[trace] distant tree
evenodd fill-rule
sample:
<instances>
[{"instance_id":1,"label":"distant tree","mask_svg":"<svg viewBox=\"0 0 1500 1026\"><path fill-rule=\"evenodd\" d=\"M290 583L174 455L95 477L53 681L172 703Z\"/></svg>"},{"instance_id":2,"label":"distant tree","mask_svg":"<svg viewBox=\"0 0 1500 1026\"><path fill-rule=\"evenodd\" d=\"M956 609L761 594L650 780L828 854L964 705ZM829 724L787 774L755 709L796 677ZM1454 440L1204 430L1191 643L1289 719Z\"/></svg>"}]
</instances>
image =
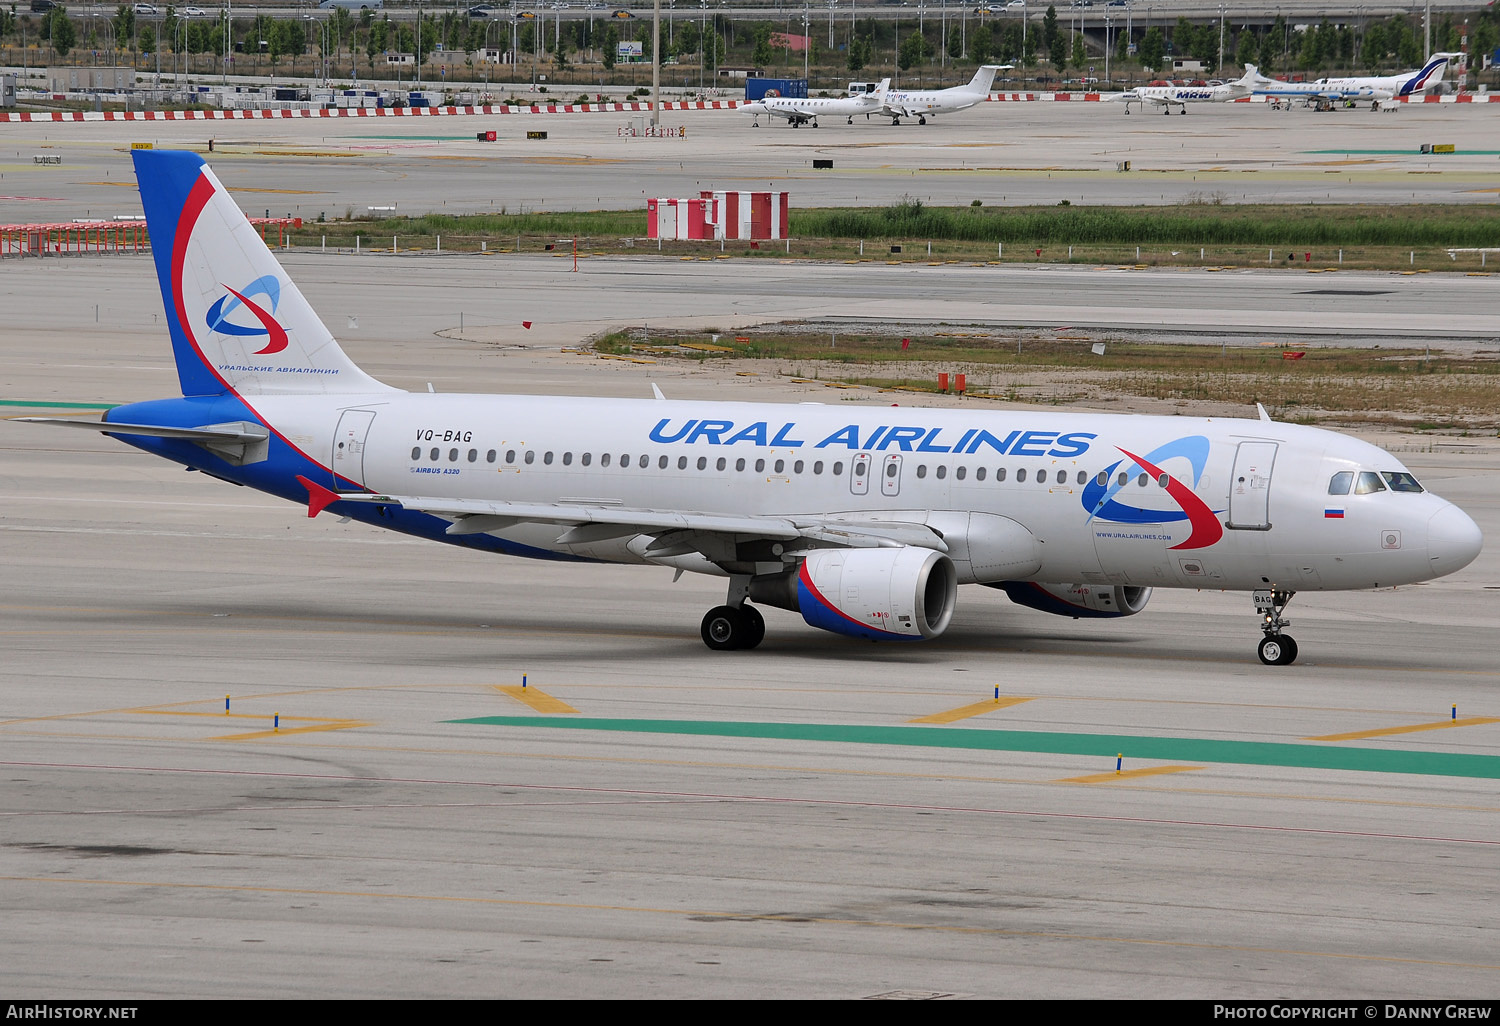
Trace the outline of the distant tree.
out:
<instances>
[{"instance_id":1,"label":"distant tree","mask_svg":"<svg viewBox=\"0 0 1500 1026\"><path fill-rule=\"evenodd\" d=\"M898 67L904 71L924 63L931 53L931 45L920 31L908 35L901 43L898 55Z\"/></svg>"},{"instance_id":2,"label":"distant tree","mask_svg":"<svg viewBox=\"0 0 1500 1026\"><path fill-rule=\"evenodd\" d=\"M846 59L846 66L850 72L857 72L868 66L872 56L873 45L869 37L857 37L850 42Z\"/></svg>"},{"instance_id":3,"label":"distant tree","mask_svg":"<svg viewBox=\"0 0 1500 1026\"><path fill-rule=\"evenodd\" d=\"M1049 5L1042 21L1042 46L1056 63L1061 45L1061 33L1058 27L1058 20L1055 6Z\"/></svg>"},{"instance_id":4,"label":"distant tree","mask_svg":"<svg viewBox=\"0 0 1500 1026\"><path fill-rule=\"evenodd\" d=\"M1146 68L1159 73L1163 70L1165 63L1165 41L1159 28L1153 26L1146 32L1138 49L1138 56L1142 64Z\"/></svg>"},{"instance_id":5,"label":"distant tree","mask_svg":"<svg viewBox=\"0 0 1500 1026\"><path fill-rule=\"evenodd\" d=\"M602 33L600 42L601 48L601 63L606 71L612 71L616 66L619 37L616 27L611 25Z\"/></svg>"},{"instance_id":6,"label":"distant tree","mask_svg":"<svg viewBox=\"0 0 1500 1026\"><path fill-rule=\"evenodd\" d=\"M980 26L969 36L969 56L976 62L982 64L988 61L993 52L994 44L990 30L987 26Z\"/></svg>"},{"instance_id":7,"label":"distant tree","mask_svg":"<svg viewBox=\"0 0 1500 1026\"><path fill-rule=\"evenodd\" d=\"M770 42L770 25L757 25L754 36L754 45L750 62L757 67L762 68L771 64L774 59L774 55Z\"/></svg>"},{"instance_id":8,"label":"distant tree","mask_svg":"<svg viewBox=\"0 0 1500 1026\"><path fill-rule=\"evenodd\" d=\"M957 30L948 32L948 38L946 47L948 56L956 61L963 57L963 35Z\"/></svg>"},{"instance_id":9,"label":"distant tree","mask_svg":"<svg viewBox=\"0 0 1500 1026\"><path fill-rule=\"evenodd\" d=\"M1071 62L1074 67L1081 70L1087 65L1087 54L1083 36L1081 32L1073 36Z\"/></svg>"},{"instance_id":10,"label":"distant tree","mask_svg":"<svg viewBox=\"0 0 1500 1026\"><path fill-rule=\"evenodd\" d=\"M1242 68L1247 65L1255 63L1258 50L1256 40L1253 33L1247 29L1240 32L1236 40L1237 46L1235 60Z\"/></svg>"},{"instance_id":11,"label":"distant tree","mask_svg":"<svg viewBox=\"0 0 1500 1026\"><path fill-rule=\"evenodd\" d=\"M50 14L51 26L51 44L59 57L66 57L76 43L76 31L71 20L62 7L54 9Z\"/></svg>"}]
</instances>

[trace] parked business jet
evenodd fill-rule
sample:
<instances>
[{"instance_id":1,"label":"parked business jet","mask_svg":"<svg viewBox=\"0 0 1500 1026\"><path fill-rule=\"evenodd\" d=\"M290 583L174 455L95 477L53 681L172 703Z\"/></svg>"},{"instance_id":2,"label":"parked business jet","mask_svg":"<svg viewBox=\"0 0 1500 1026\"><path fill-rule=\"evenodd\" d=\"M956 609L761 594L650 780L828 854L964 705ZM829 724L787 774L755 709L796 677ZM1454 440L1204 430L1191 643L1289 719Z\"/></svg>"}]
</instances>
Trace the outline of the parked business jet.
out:
<instances>
[{"instance_id":1,"label":"parked business jet","mask_svg":"<svg viewBox=\"0 0 1500 1026\"><path fill-rule=\"evenodd\" d=\"M884 78L873 91L861 95L822 99L779 97L769 97L743 105L738 109L743 113L750 113L755 119L751 127L759 127L759 116L764 115L785 118L793 129L810 122L813 128L819 127L817 118L845 116L850 125L855 114L868 114L877 112L890 80Z\"/></svg>"},{"instance_id":2,"label":"parked business jet","mask_svg":"<svg viewBox=\"0 0 1500 1026\"><path fill-rule=\"evenodd\" d=\"M1210 102L1226 102L1251 95L1256 83L1264 80L1254 65L1247 65L1245 74L1239 80L1215 86L1142 86L1117 94L1106 94L1106 99L1123 101L1128 116L1131 103L1149 103L1164 106L1164 114L1170 114L1173 105L1180 107L1180 113L1185 114L1187 103Z\"/></svg>"},{"instance_id":3,"label":"parked business jet","mask_svg":"<svg viewBox=\"0 0 1500 1026\"><path fill-rule=\"evenodd\" d=\"M1287 665L1298 653L1283 613L1294 592L1385 587L1437 578L1467 565L1481 551L1481 531L1461 509L1424 489L1396 457L1364 442L1316 428L1260 420L689 401L408 393L369 377L348 358L201 157L187 152L134 151L134 160L183 396L116 406L100 420L25 418L95 430L205 474L378 527L483 552L536 558L655 565L727 578L727 601L704 615L700 635L712 649L754 648L765 633L759 605L797 611L810 626L861 639L911 641L939 637L950 624L960 583L1000 589L1021 605L1072 618L1137 615L1157 587L1250 591L1261 620L1260 661Z\"/></svg>"},{"instance_id":4,"label":"parked business jet","mask_svg":"<svg viewBox=\"0 0 1500 1026\"><path fill-rule=\"evenodd\" d=\"M1395 97L1420 95L1441 83L1448 63L1463 56L1455 53L1436 53L1420 70L1387 76L1358 76L1320 79L1310 83L1292 83L1260 76L1253 88L1256 94L1285 99L1330 100L1372 100L1372 106Z\"/></svg>"},{"instance_id":5,"label":"parked business jet","mask_svg":"<svg viewBox=\"0 0 1500 1026\"><path fill-rule=\"evenodd\" d=\"M965 110L986 99L996 73L1011 66L988 65L979 67L969 84L940 90L887 91L881 101L879 114L893 118L893 125L899 125L902 117L916 117L919 124L925 124L928 117Z\"/></svg>"}]
</instances>

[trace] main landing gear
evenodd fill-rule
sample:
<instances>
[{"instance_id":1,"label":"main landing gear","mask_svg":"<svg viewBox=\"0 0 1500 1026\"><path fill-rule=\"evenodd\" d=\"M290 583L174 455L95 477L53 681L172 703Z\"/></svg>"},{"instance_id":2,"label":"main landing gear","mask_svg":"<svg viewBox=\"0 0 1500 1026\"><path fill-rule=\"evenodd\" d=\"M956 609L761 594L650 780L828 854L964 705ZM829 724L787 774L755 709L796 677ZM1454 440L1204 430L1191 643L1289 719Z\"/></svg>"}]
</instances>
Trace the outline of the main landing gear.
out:
<instances>
[{"instance_id":1,"label":"main landing gear","mask_svg":"<svg viewBox=\"0 0 1500 1026\"><path fill-rule=\"evenodd\" d=\"M700 634L705 644L711 649L718 651L756 648L764 638L765 624L761 613L746 601L749 590L749 577L732 578L726 604L712 609L703 618Z\"/></svg>"},{"instance_id":2,"label":"main landing gear","mask_svg":"<svg viewBox=\"0 0 1500 1026\"><path fill-rule=\"evenodd\" d=\"M1258 653L1261 663L1268 665L1289 665L1295 661L1298 653L1297 644L1293 638L1282 633L1282 629L1290 623L1281 615L1295 593L1270 589L1262 589L1254 591L1254 600L1257 612L1261 617L1261 626L1264 636L1258 647Z\"/></svg>"},{"instance_id":3,"label":"main landing gear","mask_svg":"<svg viewBox=\"0 0 1500 1026\"><path fill-rule=\"evenodd\" d=\"M745 604L737 608L726 605L713 608L704 617L701 627L701 635L704 642L710 649L717 650L751 649L759 645L764 638L765 624L762 616L755 607Z\"/></svg>"}]
</instances>

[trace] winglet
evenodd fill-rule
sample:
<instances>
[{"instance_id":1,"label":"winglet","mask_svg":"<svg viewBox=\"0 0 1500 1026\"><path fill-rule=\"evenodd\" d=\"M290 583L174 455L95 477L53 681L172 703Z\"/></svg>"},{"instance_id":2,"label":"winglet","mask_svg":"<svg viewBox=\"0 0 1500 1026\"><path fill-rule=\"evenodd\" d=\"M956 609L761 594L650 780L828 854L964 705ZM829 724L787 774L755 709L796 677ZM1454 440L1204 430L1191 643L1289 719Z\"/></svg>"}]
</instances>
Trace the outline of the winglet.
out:
<instances>
[{"instance_id":1,"label":"winglet","mask_svg":"<svg viewBox=\"0 0 1500 1026\"><path fill-rule=\"evenodd\" d=\"M1269 423L1272 422L1272 418L1262 404L1258 402L1256 404L1259 415L1259 419L1263 422Z\"/></svg>"},{"instance_id":2,"label":"winglet","mask_svg":"<svg viewBox=\"0 0 1500 1026\"><path fill-rule=\"evenodd\" d=\"M308 517L313 518L333 503L340 500L340 496L335 492L316 483L302 475L297 475L295 479L306 488L309 496L308 507Z\"/></svg>"},{"instance_id":3,"label":"winglet","mask_svg":"<svg viewBox=\"0 0 1500 1026\"><path fill-rule=\"evenodd\" d=\"M662 391L654 381L651 385L654 396L657 400L663 400L665 397Z\"/></svg>"}]
</instances>

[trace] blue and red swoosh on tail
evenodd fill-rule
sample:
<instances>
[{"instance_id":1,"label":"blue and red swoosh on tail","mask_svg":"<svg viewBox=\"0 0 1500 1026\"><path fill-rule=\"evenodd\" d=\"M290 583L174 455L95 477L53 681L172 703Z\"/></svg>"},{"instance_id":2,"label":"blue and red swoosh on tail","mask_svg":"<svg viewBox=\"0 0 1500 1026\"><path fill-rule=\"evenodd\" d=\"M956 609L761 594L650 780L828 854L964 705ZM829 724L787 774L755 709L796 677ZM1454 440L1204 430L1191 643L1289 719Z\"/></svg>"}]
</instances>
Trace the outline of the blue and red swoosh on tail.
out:
<instances>
[{"instance_id":1,"label":"blue and red swoosh on tail","mask_svg":"<svg viewBox=\"0 0 1500 1026\"><path fill-rule=\"evenodd\" d=\"M265 275L245 286L243 292L221 283L230 295L219 298L207 311L205 322L210 330L228 335L241 336L267 335L268 344L254 355L268 355L283 351L290 344L287 332L272 316L279 305L282 283L273 275ZM261 324L257 327L232 322L229 317L242 304ZM263 294L270 302L271 308L269 312L248 297Z\"/></svg>"}]
</instances>

